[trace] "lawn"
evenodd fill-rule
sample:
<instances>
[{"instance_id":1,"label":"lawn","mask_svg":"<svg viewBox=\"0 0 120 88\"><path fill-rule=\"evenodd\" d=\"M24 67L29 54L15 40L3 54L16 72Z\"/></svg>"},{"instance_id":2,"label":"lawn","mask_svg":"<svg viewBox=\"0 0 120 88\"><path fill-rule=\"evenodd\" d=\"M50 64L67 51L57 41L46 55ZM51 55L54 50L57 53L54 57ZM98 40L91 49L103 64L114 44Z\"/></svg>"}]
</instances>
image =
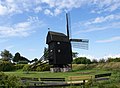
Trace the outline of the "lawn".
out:
<instances>
[{"instance_id":1,"label":"lawn","mask_svg":"<svg viewBox=\"0 0 120 88\"><path fill-rule=\"evenodd\" d=\"M7 72L3 72L6 74L11 75L15 75L19 77L29 77L34 78L47 77L63 77L67 79L65 80L67 80L69 76L83 76L81 75L85 76L84 75L94 76L95 74L106 73L111 71L97 70L79 70L81 71L69 72L64 72L52 73L48 71L44 72L43 72L29 71L28 73L21 71Z\"/></svg>"},{"instance_id":2,"label":"lawn","mask_svg":"<svg viewBox=\"0 0 120 88\"><path fill-rule=\"evenodd\" d=\"M89 70L82 70L70 72L64 72L52 73L48 71L44 72L29 71L28 73L24 72L21 70L16 71L12 72L4 72L5 74L10 75L14 75L20 77L29 77L33 78L48 77L58 77L56 78L60 77L65 78L67 81L68 79L68 77L71 76L93 76L93 78L95 74L98 74L107 73L111 72L112 74L110 78L110 80L101 82L94 82L92 86L86 87L87 88L120 88L119 85L120 87L120 72L116 71L110 71L99 69L93 69ZM67 88L80 88L80 86L74 86L72 87L64 87Z\"/></svg>"}]
</instances>

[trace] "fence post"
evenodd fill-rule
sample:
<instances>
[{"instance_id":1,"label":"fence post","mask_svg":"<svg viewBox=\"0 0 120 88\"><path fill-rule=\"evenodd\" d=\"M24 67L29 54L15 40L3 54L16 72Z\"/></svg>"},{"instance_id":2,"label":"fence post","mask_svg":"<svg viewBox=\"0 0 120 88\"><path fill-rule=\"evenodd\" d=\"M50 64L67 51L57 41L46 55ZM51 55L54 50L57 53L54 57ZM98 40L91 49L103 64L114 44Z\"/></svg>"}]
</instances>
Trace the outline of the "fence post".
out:
<instances>
[{"instance_id":1,"label":"fence post","mask_svg":"<svg viewBox=\"0 0 120 88\"><path fill-rule=\"evenodd\" d=\"M85 88L85 80L83 80L83 88Z\"/></svg>"}]
</instances>

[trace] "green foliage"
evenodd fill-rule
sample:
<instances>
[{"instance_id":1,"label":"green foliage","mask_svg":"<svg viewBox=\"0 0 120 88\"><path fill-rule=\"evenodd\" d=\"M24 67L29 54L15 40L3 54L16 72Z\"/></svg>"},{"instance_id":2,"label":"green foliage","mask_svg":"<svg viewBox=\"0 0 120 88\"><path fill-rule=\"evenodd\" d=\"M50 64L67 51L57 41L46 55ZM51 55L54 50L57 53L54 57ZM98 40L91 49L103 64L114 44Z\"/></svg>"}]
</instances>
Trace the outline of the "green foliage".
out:
<instances>
[{"instance_id":1,"label":"green foliage","mask_svg":"<svg viewBox=\"0 0 120 88\"><path fill-rule=\"evenodd\" d=\"M38 60L36 57L34 60L30 61L30 63L37 62Z\"/></svg>"},{"instance_id":2,"label":"green foliage","mask_svg":"<svg viewBox=\"0 0 120 88\"><path fill-rule=\"evenodd\" d=\"M86 69L86 65L84 64L74 64L72 65L73 71L85 70Z\"/></svg>"},{"instance_id":3,"label":"green foliage","mask_svg":"<svg viewBox=\"0 0 120 88\"><path fill-rule=\"evenodd\" d=\"M4 61L0 62L0 71L11 71L15 69L14 65L10 62L8 61Z\"/></svg>"},{"instance_id":4,"label":"green foliage","mask_svg":"<svg viewBox=\"0 0 120 88\"><path fill-rule=\"evenodd\" d=\"M34 62L36 63L31 64L30 68L31 68L32 71L49 71L50 69L50 65L46 63L44 63L40 60L38 61Z\"/></svg>"},{"instance_id":5,"label":"green foliage","mask_svg":"<svg viewBox=\"0 0 120 88\"><path fill-rule=\"evenodd\" d=\"M45 65L39 66L35 69L37 70L35 71L49 71L50 70L50 66L47 64L43 64Z\"/></svg>"},{"instance_id":6,"label":"green foliage","mask_svg":"<svg viewBox=\"0 0 120 88\"><path fill-rule=\"evenodd\" d=\"M18 62L20 59L21 58L20 53L17 52L13 58L14 63L15 62Z\"/></svg>"},{"instance_id":7,"label":"green foliage","mask_svg":"<svg viewBox=\"0 0 120 88\"><path fill-rule=\"evenodd\" d=\"M37 66L36 71L42 71L44 70L40 67L38 67Z\"/></svg>"},{"instance_id":8,"label":"green foliage","mask_svg":"<svg viewBox=\"0 0 120 88\"><path fill-rule=\"evenodd\" d=\"M31 65L28 64L24 65L23 70L24 71L30 71L31 69L30 70L30 66Z\"/></svg>"},{"instance_id":9,"label":"green foliage","mask_svg":"<svg viewBox=\"0 0 120 88\"><path fill-rule=\"evenodd\" d=\"M44 50L44 59L47 60L48 58L48 48L45 47Z\"/></svg>"},{"instance_id":10,"label":"green foliage","mask_svg":"<svg viewBox=\"0 0 120 88\"><path fill-rule=\"evenodd\" d=\"M21 54L17 52L13 58L13 62L17 62L19 64L28 64L28 62L30 62L28 59L20 55Z\"/></svg>"},{"instance_id":11,"label":"green foliage","mask_svg":"<svg viewBox=\"0 0 120 88\"><path fill-rule=\"evenodd\" d=\"M96 65L96 68L100 69L111 70L119 70L120 68L120 62L111 62L107 63L98 63L100 64Z\"/></svg>"},{"instance_id":12,"label":"green foliage","mask_svg":"<svg viewBox=\"0 0 120 88\"><path fill-rule=\"evenodd\" d=\"M79 55L78 54L77 52L72 52L72 57L75 58Z\"/></svg>"},{"instance_id":13,"label":"green foliage","mask_svg":"<svg viewBox=\"0 0 120 88\"><path fill-rule=\"evenodd\" d=\"M107 62L120 62L120 58L109 58L108 57Z\"/></svg>"},{"instance_id":14,"label":"green foliage","mask_svg":"<svg viewBox=\"0 0 120 88\"><path fill-rule=\"evenodd\" d=\"M93 59L92 62L93 63L98 63L97 59Z\"/></svg>"},{"instance_id":15,"label":"green foliage","mask_svg":"<svg viewBox=\"0 0 120 88\"><path fill-rule=\"evenodd\" d=\"M1 72L0 73L0 84L1 86L5 86L7 88L14 88L12 87L17 88L19 88L20 84L21 86L22 84L19 78L20 77L9 75L9 76Z\"/></svg>"},{"instance_id":16,"label":"green foliage","mask_svg":"<svg viewBox=\"0 0 120 88\"><path fill-rule=\"evenodd\" d=\"M20 61L16 64L28 64L28 61Z\"/></svg>"},{"instance_id":17,"label":"green foliage","mask_svg":"<svg viewBox=\"0 0 120 88\"><path fill-rule=\"evenodd\" d=\"M19 61L26 61L27 63L30 62L26 57L21 56L21 57Z\"/></svg>"},{"instance_id":18,"label":"green foliage","mask_svg":"<svg viewBox=\"0 0 120 88\"><path fill-rule=\"evenodd\" d=\"M9 51L5 49L3 52L2 50L0 54L1 56L4 61L9 61L13 56L12 55Z\"/></svg>"},{"instance_id":19,"label":"green foliage","mask_svg":"<svg viewBox=\"0 0 120 88\"><path fill-rule=\"evenodd\" d=\"M91 62L91 60L86 58L87 57L79 57L77 58L76 58L73 60L73 64L90 64Z\"/></svg>"},{"instance_id":20,"label":"green foliage","mask_svg":"<svg viewBox=\"0 0 120 88\"><path fill-rule=\"evenodd\" d=\"M16 70L20 69L24 69L23 68L25 64L16 64L15 66Z\"/></svg>"},{"instance_id":21,"label":"green foliage","mask_svg":"<svg viewBox=\"0 0 120 88\"><path fill-rule=\"evenodd\" d=\"M105 59L101 59L100 58L99 63L105 63Z\"/></svg>"}]
</instances>

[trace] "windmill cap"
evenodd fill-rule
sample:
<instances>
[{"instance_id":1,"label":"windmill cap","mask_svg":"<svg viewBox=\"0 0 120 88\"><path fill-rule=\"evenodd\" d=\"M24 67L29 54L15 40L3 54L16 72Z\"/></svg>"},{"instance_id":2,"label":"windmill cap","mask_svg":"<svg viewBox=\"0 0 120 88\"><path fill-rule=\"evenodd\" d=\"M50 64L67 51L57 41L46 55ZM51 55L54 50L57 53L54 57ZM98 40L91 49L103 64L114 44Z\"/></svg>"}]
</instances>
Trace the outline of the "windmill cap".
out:
<instances>
[{"instance_id":1,"label":"windmill cap","mask_svg":"<svg viewBox=\"0 0 120 88\"><path fill-rule=\"evenodd\" d=\"M57 32L49 31L47 35L46 44L50 43L51 42L59 42L57 41L62 42L69 42L68 36L65 35L65 34Z\"/></svg>"}]
</instances>

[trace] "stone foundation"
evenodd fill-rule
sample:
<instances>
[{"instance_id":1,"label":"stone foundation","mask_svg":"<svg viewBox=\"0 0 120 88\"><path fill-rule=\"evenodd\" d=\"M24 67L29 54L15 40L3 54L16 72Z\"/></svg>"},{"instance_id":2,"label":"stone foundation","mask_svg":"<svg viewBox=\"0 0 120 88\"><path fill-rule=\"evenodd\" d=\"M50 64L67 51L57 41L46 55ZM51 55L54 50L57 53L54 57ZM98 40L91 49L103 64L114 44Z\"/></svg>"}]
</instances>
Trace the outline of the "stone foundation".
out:
<instances>
[{"instance_id":1,"label":"stone foundation","mask_svg":"<svg viewBox=\"0 0 120 88\"><path fill-rule=\"evenodd\" d=\"M67 72L71 71L71 68L69 67L65 68L55 67L54 68L50 68L50 71L53 72Z\"/></svg>"}]
</instances>

